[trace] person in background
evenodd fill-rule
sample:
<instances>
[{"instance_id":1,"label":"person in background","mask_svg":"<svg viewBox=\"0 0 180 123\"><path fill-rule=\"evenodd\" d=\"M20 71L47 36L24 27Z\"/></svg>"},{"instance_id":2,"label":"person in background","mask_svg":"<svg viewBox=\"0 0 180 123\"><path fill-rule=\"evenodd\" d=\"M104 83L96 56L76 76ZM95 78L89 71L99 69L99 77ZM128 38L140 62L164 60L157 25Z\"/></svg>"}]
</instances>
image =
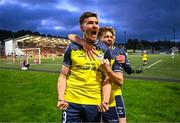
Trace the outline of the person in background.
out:
<instances>
[{"instance_id":1,"label":"person in background","mask_svg":"<svg viewBox=\"0 0 180 123\"><path fill-rule=\"evenodd\" d=\"M21 70L28 70L30 66L30 64L26 61L28 60L24 59L21 66Z\"/></svg>"},{"instance_id":2,"label":"person in background","mask_svg":"<svg viewBox=\"0 0 180 123\"><path fill-rule=\"evenodd\" d=\"M146 50L144 50L142 56L143 65L143 69L146 69L147 66L148 56L146 52Z\"/></svg>"},{"instance_id":3,"label":"person in background","mask_svg":"<svg viewBox=\"0 0 180 123\"><path fill-rule=\"evenodd\" d=\"M174 51L172 51L171 56L172 60L173 59L175 58Z\"/></svg>"}]
</instances>

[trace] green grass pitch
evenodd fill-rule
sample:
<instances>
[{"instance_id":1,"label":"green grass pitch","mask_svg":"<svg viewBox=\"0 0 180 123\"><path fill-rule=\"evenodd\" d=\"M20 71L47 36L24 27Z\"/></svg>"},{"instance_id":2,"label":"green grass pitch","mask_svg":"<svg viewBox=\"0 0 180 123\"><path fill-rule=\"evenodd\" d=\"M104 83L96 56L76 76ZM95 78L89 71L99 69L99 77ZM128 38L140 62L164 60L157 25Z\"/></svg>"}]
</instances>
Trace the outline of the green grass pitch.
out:
<instances>
[{"instance_id":1,"label":"green grass pitch","mask_svg":"<svg viewBox=\"0 0 180 123\"><path fill-rule=\"evenodd\" d=\"M16 63L12 63L12 61L4 60L0 60L0 122L60 122L61 117L61 111L56 108L57 98L57 81L62 62L62 58L58 58L53 62L51 58L42 59L42 65L31 65L29 71L20 71L20 60ZM148 65L149 65L161 59L161 62L145 70L139 74L133 74L129 76L160 78L167 79L172 79L172 82L163 82L147 80L140 80L128 79L129 75L125 75L125 81L123 87L123 95L125 103L127 119L128 122L180 122L180 83L176 82L173 82L173 79L180 80L180 72L179 74L180 66L180 56L176 54L175 59L171 59L170 55L149 55ZM142 66L141 57L140 55L129 55L130 62L134 69ZM40 70L49 71L51 72L46 72L30 71L32 70ZM14 69L18 70L8 70L3 68Z\"/></svg>"}]
</instances>

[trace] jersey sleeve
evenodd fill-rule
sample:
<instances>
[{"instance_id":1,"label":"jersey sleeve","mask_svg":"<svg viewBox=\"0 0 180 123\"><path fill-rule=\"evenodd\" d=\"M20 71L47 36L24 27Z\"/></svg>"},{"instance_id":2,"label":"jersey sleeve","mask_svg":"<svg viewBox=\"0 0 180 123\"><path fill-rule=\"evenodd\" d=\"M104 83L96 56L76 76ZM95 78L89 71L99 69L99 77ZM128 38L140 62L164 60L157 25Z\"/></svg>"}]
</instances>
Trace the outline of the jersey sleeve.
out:
<instances>
[{"instance_id":1,"label":"jersey sleeve","mask_svg":"<svg viewBox=\"0 0 180 123\"><path fill-rule=\"evenodd\" d=\"M111 53L109 49L110 48L108 48L105 53L104 55L104 59L109 59L107 60L111 61Z\"/></svg>"},{"instance_id":2,"label":"jersey sleeve","mask_svg":"<svg viewBox=\"0 0 180 123\"><path fill-rule=\"evenodd\" d=\"M70 67L72 63L71 56L71 46L69 45L66 49L64 54L63 65L68 66L66 67Z\"/></svg>"},{"instance_id":3,"label":"jersey sleeve","mask_svg":"<svg viewBox=\"0 0 180 123\"><path fill-rule=\"evenodd\" d=\"M127 56L125 51L124 50L123 54L125 57L125 62L126 63L122 64L122 66L124 70L127 74L131 74L133 71Z\"/></svg>"},{"instance_id":4,"label":"jersey sleeve","mask_svg":"<svg viewBox=\"0 0 180 123\"><path fill-rule=\"evenodd\" d=\"M115 60L112 66L112 70L115 72L123 72L122 64L120 63L115 59Z\"/></svg>"}]
</instances>

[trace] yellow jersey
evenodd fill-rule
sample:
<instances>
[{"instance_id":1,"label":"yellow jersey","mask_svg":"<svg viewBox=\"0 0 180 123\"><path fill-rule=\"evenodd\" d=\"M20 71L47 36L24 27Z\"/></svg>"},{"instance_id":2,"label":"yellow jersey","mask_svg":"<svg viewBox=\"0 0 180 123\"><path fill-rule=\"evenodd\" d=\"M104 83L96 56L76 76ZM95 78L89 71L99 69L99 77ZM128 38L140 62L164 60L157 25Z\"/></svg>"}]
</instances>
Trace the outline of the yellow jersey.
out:
<instances>
[{"instance_id":1,"label":"yellow jersey","mask_svg":"<svg viewBox=\"0 0 180 123\"><path fill-rule=\"evenodd\" d=\"M70 68L69 74L67 78L67 81L65 93L65 100L72 103L81 104L93 105L97 105L101 104L101 92L102 84L101 86L102 78L102 73L99 67L102 59L109 59L110 61L111 55L110 51L108 48L104 43L98 41L93 45L96 47L96 51L95 51L98 55L96 59L91 61L88 57L86 59L85 53L82 47L75 43L72 43L66 48L64 56L63 64L68 67Z\"/></svg>"},{"instance_id":2,"label":"yellow jersey","mask_svg":"<svg viewBox=\"0 0 180 123\"><path fill-rule=\"evenodd\" d=\"M142 61L147 61L148 57L149 56L145 53L143 53L142 57Z\"/></svg>"}]
</instances>

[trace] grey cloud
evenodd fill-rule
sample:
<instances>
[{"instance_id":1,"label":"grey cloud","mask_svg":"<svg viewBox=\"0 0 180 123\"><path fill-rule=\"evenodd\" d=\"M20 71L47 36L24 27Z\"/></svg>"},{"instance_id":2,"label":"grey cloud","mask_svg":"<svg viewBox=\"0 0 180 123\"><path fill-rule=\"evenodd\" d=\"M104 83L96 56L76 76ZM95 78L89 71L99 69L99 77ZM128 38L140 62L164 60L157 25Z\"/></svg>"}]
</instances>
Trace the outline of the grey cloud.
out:
<instances>
[{"instance_id":1,"label":"grey cloud","mask_svg":"<svg viewBox=\"0 0 180 123\"><path fill-rule=\"evenodd\" d=\"M1 5L1 11L0 15L1 21L0 27L1 29L5 29L18 30L23 28L24 29L30 29L34 31L38 31L39 26L41 26L41 21L46 19L55 21L56 23L65 27L65 29L70 29L74 27L78 22L77 13L73 13L73 14L70 12L65 10L61 10L54 8L49 8L39 7L31 9L27 8L29 7L24 7L17 5ZM12 9L9 9L10 8Z\"/></svg>"},{"instance_id":2,"label":"grey cloud","mask_svg":"<svg viewBox=\"0 0 180 123\"><path fill-rule=\"evenodd\" d=\"M79 28L76 28L79 26L79 22L78 22L80 14L85 11L90 11L97 12L101 19L107 20L107 22L103 23L100 22L101 26L112 26L116 29L117 35L119 41L124 41L124 31L127 31L127 38L137 38L151 40L167 37L167 39L172 39L172 29L175 28L178 36L180 33L180 15L179 17L180 9L180 1L178 0L133 0L105 0L101 1L95 0L47 0L43 1L31 0L16 0L20 4L8 4L0 5L0 17L1 19L0 24L0 28L15 30L24 28L30 29L34 31L40 31L46 33L61 35L66 35L69 33L76 33L80 34ZM43 19L52 20L58 25L64 27L64 30L55 30L42 27L41 22ZM79 9L76 11L70 11L66 8L58 9L54 6L60 2L64 2L69 5ZM25 3L28 5L24 7L21 6L21 3ZM114 23L110 23L111 20Z\"/></svg>"}]
</instances>

